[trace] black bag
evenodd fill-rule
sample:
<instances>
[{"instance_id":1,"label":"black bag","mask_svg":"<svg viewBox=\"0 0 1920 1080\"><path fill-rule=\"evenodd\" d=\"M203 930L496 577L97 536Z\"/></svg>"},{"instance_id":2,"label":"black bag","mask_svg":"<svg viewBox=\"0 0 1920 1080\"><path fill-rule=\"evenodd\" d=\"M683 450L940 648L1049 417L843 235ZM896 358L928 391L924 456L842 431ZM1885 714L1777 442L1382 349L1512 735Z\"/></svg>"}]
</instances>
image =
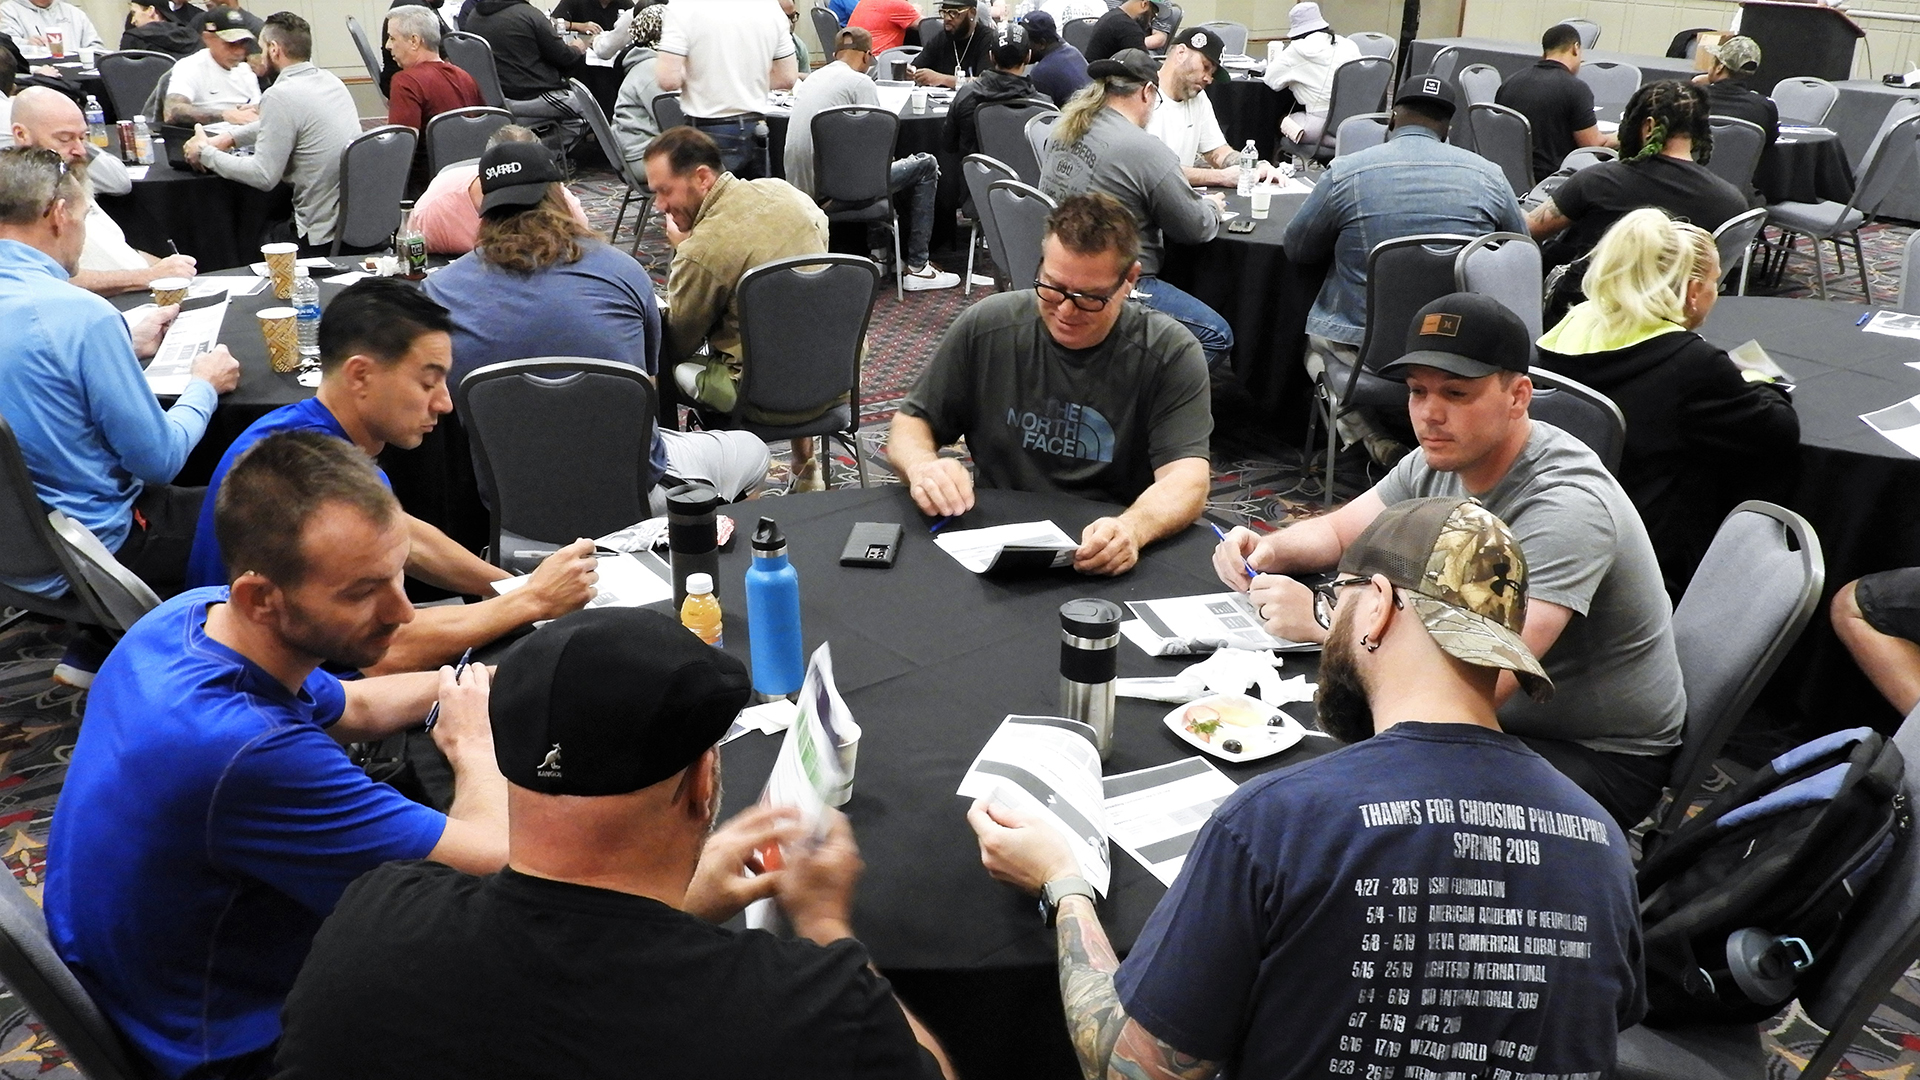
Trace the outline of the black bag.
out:
<instances>
[{"instance_id":1,"label":"black bag","mask_svg":"<svg viewBox=\"0 0 1920 1080\"><path fill-rule=\"evenodd\" d=\"M1774 1016L1841 940L1850 908L1908 831L1909 814L1902 788L1904 761L1897 747L1867 727L1827 735L1786 752L1682 825L1642 864L1639 875L1651 1025L1756 1022Z\"/></svg>"}]
</instances>

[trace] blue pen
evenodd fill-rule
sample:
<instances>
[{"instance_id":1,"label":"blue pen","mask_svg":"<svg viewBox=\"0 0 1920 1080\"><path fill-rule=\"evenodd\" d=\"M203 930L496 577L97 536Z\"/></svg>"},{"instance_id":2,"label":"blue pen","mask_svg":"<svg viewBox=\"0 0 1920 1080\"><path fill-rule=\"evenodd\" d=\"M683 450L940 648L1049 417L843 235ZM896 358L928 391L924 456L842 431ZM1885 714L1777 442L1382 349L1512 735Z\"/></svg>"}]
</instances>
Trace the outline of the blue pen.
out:
<instances>
[{"instance_id":1,"label":"blue pen","mask_svg":"<svg viewBox=\"0 0 1920 1080\"><path fill-rule=\"evenodd\" d=\"M436 700L426 717L423 726L424 730L431 731L437 722L441 707L441 703ZM470 647L464 651L454 670L454 677L456 684L471 658L473 649Z\"/></svg>"},{"instance_id":2,"label":"blue pen","mask_svg":"<svg viewBox=\"0 0 1920 1080\"><path fill-rule=\"evenodd\" d=\"M1857 327L1864 326L1872 317L1874 313L1870 311L1868 313L1864 314L1857 320L1856 325Z\"/></svg>"},{"instance_id":3,"label":"blue pen","mask_svg":"<svg viewBox=\"0 0 1920 1080\"><path fill-rule=\"evenodd\" d=\"M1208 522L1209 526L1215 533L1218 539L1223 543L1227 541L1227 535L1217 524L1209 520ZM1249 580L1253 580L1257 575L1251 566L1243 564L1246 573Z\"/></svg>"},{"instance_id":4,"label":"blue pen","mask_svg":"<svg viewBox=\"0 0 1920 1080\"><path fill-rule=\"evenodd\" d=\"M929 531L930 535L936 533L943 527L952 520L952 516L943 516L934 521L930 526Z\"/></svg>"}]
</instances>

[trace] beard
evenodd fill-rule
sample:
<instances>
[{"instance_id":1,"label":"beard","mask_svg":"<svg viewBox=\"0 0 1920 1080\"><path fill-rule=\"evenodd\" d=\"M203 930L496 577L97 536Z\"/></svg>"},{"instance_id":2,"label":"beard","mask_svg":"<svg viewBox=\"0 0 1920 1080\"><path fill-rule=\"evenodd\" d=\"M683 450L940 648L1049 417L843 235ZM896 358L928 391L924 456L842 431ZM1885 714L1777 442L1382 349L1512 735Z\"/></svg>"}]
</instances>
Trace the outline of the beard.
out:
<instances>
[{"instance_id":1,"label":"beard","mask_svg":"<svg viewBox=\"0 0 1920 1080\"><path fill-rule=\"evenodd\" d=\"M400 624L382 624L373 632L344 633L332 631L313 619L290 601L276 631L285 644L309 656L316 656L331 664L358 669L370 667L384 657Z\"/></svg>"},{"instance_id":2,"label":"beard","mask_svg":"<svg viewBox=\"0 0 1920 1080\"><path fill-rule=\"evenodd\" d=\"M1324 646L1315 701L1318 724L1322 730L1344 744L1356 743L1374 735L1373 716L1367 691L1359 676L1355 662L1351 635L1344 632L1344 626L1337 624Z\"/></svg>"}]
</instances>

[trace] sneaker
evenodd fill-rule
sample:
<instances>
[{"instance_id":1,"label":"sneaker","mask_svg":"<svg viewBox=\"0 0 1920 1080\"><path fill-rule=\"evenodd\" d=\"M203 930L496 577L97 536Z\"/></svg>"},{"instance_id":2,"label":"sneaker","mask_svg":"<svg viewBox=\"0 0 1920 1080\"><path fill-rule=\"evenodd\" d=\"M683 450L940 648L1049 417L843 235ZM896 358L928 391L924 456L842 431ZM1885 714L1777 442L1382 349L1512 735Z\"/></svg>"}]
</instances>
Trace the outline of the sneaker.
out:
<instances>
[{"instance_id":1,"label":"sneaker","mask_svg":"<svg viewBox=\"0 0 1920 1080\"><path fill-rule=\"evenodd\" d=\"M986 274L974 273L970 275L970 282L971 286L976 287L993 288L996 284L994 276Z\"/></svg>"},{"instance_id":2,"label":"sneaker","mask_svg":"<svg viewBox=\"0 0 1920 1080\"><path fill-rule=\"evenodd\" d=\"M817 455L805 463L795 474L790 488L792 492L809 492L824 491L826 487L823 460Z\"/></svg>"},{"instance_id":3,"label":"sneaker","mask_svg":"<svg viewBox=\"0 0 1920 1080\"><path fill-rule=\"evenodd\" d=\"M933 264L929 263L916 270L909 270L904 276L904 287L906 291L929 291L953 288L960 284L960 279L957 274L941 271Z\"/></svg>"},{"instance_id":4,"label":"sneaker","mask_svg":"<svg viewBox=\"0 0 1920 1080\"><path fill-rule=\"evenodd\" d=\"M69 643L61 659L51 673L54 681L70 688L85 690L89 688L112 646L98 632L88 628L78 628Z\"/></svg>"}]
</instances>

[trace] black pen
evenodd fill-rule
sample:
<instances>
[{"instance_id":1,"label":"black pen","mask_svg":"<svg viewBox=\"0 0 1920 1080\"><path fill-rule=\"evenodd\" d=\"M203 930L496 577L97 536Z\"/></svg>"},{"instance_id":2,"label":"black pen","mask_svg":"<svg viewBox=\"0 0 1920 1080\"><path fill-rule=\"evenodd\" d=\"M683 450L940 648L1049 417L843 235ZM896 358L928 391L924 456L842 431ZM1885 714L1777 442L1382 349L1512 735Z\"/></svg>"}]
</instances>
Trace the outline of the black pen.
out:
<instances>
[{"instance_id":1,"label":"black pen","mask_svg":"<svg viewBox=\"0 0 1920 1080\"><path fill-rule=\"evenodd\" d=\"M429 731L435 726L440 712L441 704L437 699L426 716L422 729ZM454 679L457 684L460 677L470 660L473 649L470 647L464 651L454 670Z\"/></svg>"}]
</instances>

